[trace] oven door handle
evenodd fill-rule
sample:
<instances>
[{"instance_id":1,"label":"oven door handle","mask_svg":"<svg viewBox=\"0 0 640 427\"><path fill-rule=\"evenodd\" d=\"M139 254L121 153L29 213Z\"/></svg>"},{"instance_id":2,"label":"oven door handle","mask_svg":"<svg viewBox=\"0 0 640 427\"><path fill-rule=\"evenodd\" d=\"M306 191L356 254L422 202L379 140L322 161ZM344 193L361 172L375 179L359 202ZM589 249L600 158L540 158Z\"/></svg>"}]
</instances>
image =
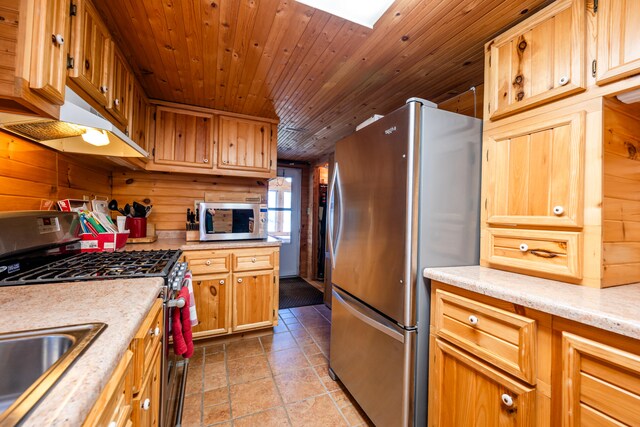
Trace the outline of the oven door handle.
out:
<instances>
[{"instance_id":1,"label":"oven door handle","mask_svg":"<svg viewBox=\"0 0 640 427\"><path fill-rule=\"evenodd\" d=\"M171 299L168 301L167 302L167 307L172 308L176 307L177 308L182 308L184 307L186 302L184 298L182 297L175 299Z\"/></svg>"}]
</instances>

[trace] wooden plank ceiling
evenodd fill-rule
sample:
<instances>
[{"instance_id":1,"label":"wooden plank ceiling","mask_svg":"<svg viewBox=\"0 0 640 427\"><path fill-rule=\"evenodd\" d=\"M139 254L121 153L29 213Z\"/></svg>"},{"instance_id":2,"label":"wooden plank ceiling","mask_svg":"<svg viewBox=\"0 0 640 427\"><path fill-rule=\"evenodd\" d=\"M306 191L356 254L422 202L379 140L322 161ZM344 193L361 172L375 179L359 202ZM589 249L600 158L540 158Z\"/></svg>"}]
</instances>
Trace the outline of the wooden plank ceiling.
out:
<instances>
[{"instance_id":1,"label":"wooden plank ceiling","mask_svg":"<svg viewBox=\"0 0 640 427\"><path fill-rule=\"evenodd\" d=\"M385 114L402 105L407 98L417 96L440 102L483 82L483 44L493 36L529 15L551 1L547 0L396 0L372 30L291 0L97 0L96 4L150 98L165 100L272 118L280 117L278 149L280 159L312 160L331 152L336 141L354 131L357 124L374 114Z\"/></svg>"}]
</instances>

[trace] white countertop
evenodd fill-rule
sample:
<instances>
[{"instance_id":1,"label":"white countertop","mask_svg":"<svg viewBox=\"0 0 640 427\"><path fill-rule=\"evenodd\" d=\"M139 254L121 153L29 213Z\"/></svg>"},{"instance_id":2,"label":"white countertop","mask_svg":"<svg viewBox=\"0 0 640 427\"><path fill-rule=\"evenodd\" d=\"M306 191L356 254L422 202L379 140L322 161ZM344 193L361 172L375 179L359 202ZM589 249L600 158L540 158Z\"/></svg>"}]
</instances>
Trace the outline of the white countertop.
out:
<instances>
[{"instance_id":1,"label":"white countertop","mask_svg":"<svg viewBox=\"0 0 640 427\"><path fill-rule=\"evenodd\" d=\"M0 287L0 333L94 322L106 323L107 327L66 371L23 421L23 426L80 426L93 406L157 297L164 282L161 278L82 282L8 287Z\"/></svg>"},{"instance_id":2,"label":"white countertop","mask_svg":"<svg viewBox=\"0 0 640 427\"><path fill-rule=\"evenodd\" d=\"M633 338L640 339L640 284L625 285L601 289L592 288L502 271L479 266L427 268L423 271L425 277L467 290L510 302Z\"/></svg>"}]
</instances>

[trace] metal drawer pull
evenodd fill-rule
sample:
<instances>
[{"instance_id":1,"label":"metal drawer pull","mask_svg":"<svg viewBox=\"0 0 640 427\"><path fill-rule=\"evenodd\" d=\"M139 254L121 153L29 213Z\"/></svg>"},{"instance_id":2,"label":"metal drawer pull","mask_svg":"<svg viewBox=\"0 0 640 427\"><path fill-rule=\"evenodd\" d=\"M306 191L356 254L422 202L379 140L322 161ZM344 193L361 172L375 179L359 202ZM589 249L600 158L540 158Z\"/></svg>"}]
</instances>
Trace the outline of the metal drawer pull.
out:
<instances>
[{"instance_id":1,"label":"metal drawer pull","mask_svg":"<svg viewBox=\"0 0 640 427\"><path fill-rule=\"evenodd\" d=\"M185 299L183 298L179 298L177 299L168 300L167 305L169 308L177 307L178 308L183 308L185 305Z\"/></svg>"},{"instance_id":2,"label":"metal drawer pull","mask_svg":"<svg viewBox=\"0 0 640 427\"><path fill-rule=\"evenodd\" d=\"M243 279L242 278L238 278L237 282L240 283L244 282L243 281Z\"/></svg>"},{"instance_id":3,"label":"metal drawer pull","mask_svg":"<svg viewBox=\"0 0 640 427\"><path fill-rule=\"evenodd\" d=\"M478 318L476 316L472 315L470 315L468 319L469 323L472 325L477 325L478 323Z\"/></svg>"},{"instance_id":4,"label":"metal drawer pull","mask_svg":"<svg viewBox=\"0 0 640 427\"><path fill-rule=\"evenodd\" d=\"M523 243L521 243L519 249L523 252L527 252L528 250L529 249L527 244Z\"/></svg>"},{"instance_id":5,"label":"metal drawer pull","mask_svg":"<svg viewBox=\"0 0 640 427\"><path fill-rule=\"evenodd\" d=\"M513 405L514 404L513 399L510 395L506 394L502 394L501 399L503 404L508 407L512 407Z\"/></svg>"},{"instance_id":6,"label":"metal drawer pull","mask_svg":"<svg viewBox=\"0 0 640 427\"><path fill-rule=\"evenodd\" d=\"M557 254L554 253L549 251L543 250L532 250L529 252L533 255L549 259L557 257Z\"/></svg>"},{"instance_id":7,"label":"metal drawer pull","mask_svg":"<svg viewBox=\"0 0 640 427\"><path fill-rule=\"evenodd\" d=\"M564 209L563 207L558 205L553 208L553 213L558 216L562 215L564 213Z\"/></svg>"},{"instance_id":8,"label":"metal drawer pull","mask_svg":"<svg viewBox=\"0 0 640 427\"><path fill-rule=\"evenodd\" d=\"M141 405L142 409L146 411L149 410L150 406L150 402L151 403L149 398L148 398L144 400L144 401Z\"/></svg>"}]
</instances>

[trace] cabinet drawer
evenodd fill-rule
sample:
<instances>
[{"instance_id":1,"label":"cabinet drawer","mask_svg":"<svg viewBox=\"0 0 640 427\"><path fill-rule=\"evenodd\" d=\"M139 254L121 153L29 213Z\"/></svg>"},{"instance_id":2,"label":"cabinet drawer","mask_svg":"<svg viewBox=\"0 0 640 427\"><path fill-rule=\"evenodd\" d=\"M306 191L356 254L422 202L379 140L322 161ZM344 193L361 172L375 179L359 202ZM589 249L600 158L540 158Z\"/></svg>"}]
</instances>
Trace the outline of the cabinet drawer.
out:
<instances>
[{"instance_id":1,"label":"cabinet drawer","mask_svg":"<svg viewBox=\"0 0 640 427\"><path fill-rule=\"evenodd\" d=\"M257 270L274 269L274 251L269 251L267 252L250 252L244 253L242 252L233 254L233 271L248 271Z\"/></svg>"},{"instance_id":2,"label":"cabinet drawer","mask_svg":"<svg viewBox=\"0 0 640 427\"><path fill-rule=\"evenodd\" d=\"M86 426L110 426L123 427L127 425L132 411L132 351L127 351L116 368L112 376L83 425Z\"/></svg>"},{"instance_id":3,"label":"cabinet drawer","mask_svg":"<svg viewBox=\"0 0 640 427\"><path fill-rule=\"evenodd\" d=\"M638 426L640 418L640 356L563 331L562 338L562 402L563 426L606 426L621 425Z\"/></svg>"},{"instance_id":4,"label":"cabinet drawer","mask_svg":"<svg viewBox=\"0 0 640 427\"><path fill-rule=\"evenodd\" d=\"M139 392L142 386L142 381L145 374L152 362L152 358L157 348L159 348L164 330L163 319L162 300L158 298L131 343L130 347L134 354L133 381L133 393Z\"/></svg>"},{"instance_id":5,"label":"cabinet drawer","mask_svg":"<svg viewBox=\"0 0 640 427\"><path fill-rule=\"evenodd\" d=\"M545 276L558 276L567 278L582 279L581 261L582 245L581 233L577 232L545 231L539 230L501 229L487 228L488 235L485 244L489 245L487 260L492 266L501 266Z\"/></svg>"},{"instance_id":6,"label":"cabinet drawer","mask_svg":"<svg viewBox=\"0 0 640 427\"><path fill-rule=\"evenodd\" d=\"M161 365L160 348L154 354L149 371L145 375L144 382L140 391L133 399L133 407L131 416L133 427L158 427L160 411L160 393Z\"/></svg>"},{"instance_id":7,"label":"cabinet drawer","mask_svg":"<svg viewBox=\"0 0 640 427\"><path fill-rule=\"evenodd\" d=\"M200 252L196 252L185 255L185 259L188 263L190 269L194 275L216 274L221 273L228 273L230 270L230 254L226 253L226 254L213 251L202 251Z\"/></svg>"},{"instance_id":8,"label":"cabinet drawer","mask_svg":"<svg viewBox=\"0 0 640 427\"><path fill-rule=\"evenodd\" d=\"M441 290L437 290L435 304L434 323L437 335L453 343L513 375L526 381L531 384L535 384L536 348L536 321L507 311Z\"/></svg>"}]
</instances>

